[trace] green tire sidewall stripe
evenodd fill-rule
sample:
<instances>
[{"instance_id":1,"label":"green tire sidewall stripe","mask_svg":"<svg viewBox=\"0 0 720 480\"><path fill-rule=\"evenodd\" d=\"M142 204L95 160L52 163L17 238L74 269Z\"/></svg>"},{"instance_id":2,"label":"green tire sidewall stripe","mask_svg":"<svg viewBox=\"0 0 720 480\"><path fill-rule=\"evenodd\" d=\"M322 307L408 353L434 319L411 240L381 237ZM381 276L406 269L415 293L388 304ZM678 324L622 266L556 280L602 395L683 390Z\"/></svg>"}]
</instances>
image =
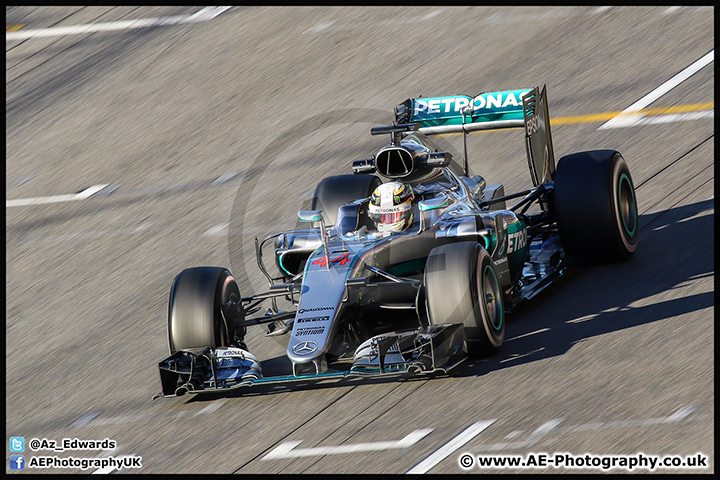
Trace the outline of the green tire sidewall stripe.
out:
<instances>
[{"instance_id":1,"label":"green tire sidewall stripe","mask_svg":"<svg viewBox=\"0 0 720 480\"><path fill-rule=\"evenodd\" d=\"M485 311L489 318L490 315L485 297L486 293L485 283L486 275L486 271L489 269L493 277L499 294L496 296L496 300L499 306L500 307L495 310L499 312L500 323L496 326L493 319L490 320L492 325L494 329L499 331L502 328L503 316L504 315L503 310L501 294L499 291L499 285L496 274L490 265L486 265L483 271L482 281L483 283L483 307Z\"/></svg>"},{"instance_id":2,"label":"green tire sidewall stripe","mask_svg":"<svg viewBox=\"0 0 720 480\"><path fill-rule=\"evenodd\" d=\"M636 202L632 185L628 177L625 173L622 173L619 180L618 185L618 206L622 205L622 191L623 181L627 182L632 198L631 212L635 219L634 226L631 231L628 227L626 221L621 212L620 216L624 227L626 232L630 237L634 236L635 232L637 228L637 211Z\"/></svg>"}]
</instances>

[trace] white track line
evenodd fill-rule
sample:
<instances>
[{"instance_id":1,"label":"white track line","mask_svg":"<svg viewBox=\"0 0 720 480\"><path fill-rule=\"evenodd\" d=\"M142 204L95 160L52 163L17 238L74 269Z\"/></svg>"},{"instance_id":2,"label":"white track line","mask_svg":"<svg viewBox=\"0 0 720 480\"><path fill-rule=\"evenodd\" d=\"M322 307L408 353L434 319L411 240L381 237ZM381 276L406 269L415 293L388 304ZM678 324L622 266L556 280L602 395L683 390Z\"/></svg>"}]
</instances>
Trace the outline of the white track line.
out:
<instances>
[{"instance_id":1,"label":"white track line","mask_svg":"<svg viewBox=\"0 0 720 480\"><path fill-rule=\"evenodd\" d=\"M644 116L641 114L633 114L623 117L615 117L611 123L609 122L602 127L603 129L618 128L624 128L636 126L658 124L714 118L714 110L693 112L674 114L667 114L655 116Z\"/></svg>"},{"instance_id":2,"label":"white track line","mask_svg":"<svg viewBox=\"0 0 720 480\"><path fill-rule=\"evenodd\" d=\"M229 399L220 399L222 400L215 401L211 403L193 415L196 416L201 415L210 414L214 412L220 408L226 403L227 403Z\"/></svg>"},{"instance_id":3,"label":"white track line","mask_svg":"<svg viewBox=\"0 0 720 480\"><path fill-rule=\"evenodd\" d=\"M674 114L668 114L660 116L646 117L641 117L637 119L634 125L639 125L658 124L675 122L696 120L701 119L714 118L714 110L709 111L693 112Z\"/></svg>"},{"instance_id":4,"label":"white track line","mask_svg":"<svg viewBox=\"0 0 720 480\"><path fill-rule=\"evenodd\" d=\"M407 472L407 474L424 474L454 452L463 446L472 439L495 422L495 419L492 420L480 421L473 424L417 465Z\"/></svg>"},{"instance_id":5,"label":"white track line","mask_svg":"<svg viewBox=\"0 0 720 480\"><path fill-rule=\"evenodd\" d=\"M521 335L505 340L505 342L507 342L525 337L536 334L551 330L550 328L545 328L539 330Z\"/></svg>"},{"instance_id":6,"label":"white track line","mask_svg":"<svg viewBox=\"0 0 720 480\"><path fill-rule=\"evenodd\" d=\"M121 469L116 466L110 464L109 466L101 468L90 473L92 474L112 474ZM129 454L127 455L122 455L115 458L116 462L123 462L123 458L131 458L139 456L135 454Z\"/></svg>"},{"instance_id":7,"label":"white track line","mask_svg":"<svg viewBox=\"0 0 720 480\"><path fill-rule=\"evenodd\" d=\"M320 456L336 454L342 454L362 452L409 448L430 433L433 429L420 429L412 432L401 439L396 441L386 441L367 443L363 443L334 446L318 447L303 449L298 449L294 448L302 441L294 441L284 442L267 454L262 460L315 456Z\"/></svg>"},{"instance_id":8,"label":"white track line","mask_svg":"<svg viewBox=\"0 0 720 480\"><path fill-rule=\"evenodd\" d=\"M602 422L564 427L555 429L555 433L566 433L590 431L619 428L625 428L629 427L657 425L680 422L690 415L696 408L691 406L681 408L669 416L651 418L640 420L631 420L607 422Z\"/></svg>"},{"instance_id":9,"label":"white track line","mask_svg":"<svg viewBox=\"0 0 720 480\"><path fill-rule=\"evenodd\" d=\"M340 31L344 31L363 28L372 28L397 25L409 24L427 21L442 13L446 8L441 8L424 15L407 18L394 18L372 22L360 22L349 24L339 25L335 25L335 20L319 24L304 31L303 34L308 33L314 33Z\"/></svg>"},{"instance_id":10,"label":"white track line","mask_svg":"<svg viewBox=\"0 0 720 480\"><path fill-rule=\"evenodd\" d=\"M222 175L211 182L210 185L214 186L215 185L219 185L228 182L234 178L239 175L239 172L231 172L226 174Z\"/></svg>"},{"instance_id":11,"label":"white track line","mask_svg":"<svg viewBox=\"0 0 720 480\"><path fill-rule=\"evenodd\" d=\"M507 442L488 445L482 445L475 450L477 451L496 451L500 450L524 448L529 447L537 443L546 436L562 422L563 418L556 418L544 423L530 434L526 440L515 442Z\"/></svg>"},{"instance_id":12,"label":"white track line","mask_svg":"<svg viewBox=\"0 0 720 480\"><path fill-rule=\"evenodd\" d=\"M204 232L201 236L205 237L208 236L217 236L226 235L229 227L229 222L219 224L211 228Z\"/></svg>"},{"instance_id":13,"label":"white track line","mask_svg":"<svg viewBox=\"0 0 720 480\"><path fill-rule=\"evenodd\" d=\"M71 427L76 427L83 426L89 423L101 413L102 412L91 412L89 413L84 415L73 422L70 426Z\"/></svg>"},{"instance_id":14,"label":"white track line","mask_svg":"<svg viewBox=\"0 0 720 480\"><path fill-rule=\"evenodd\" d=\"M709 64L714 61L714 49L689 66L624 110L618 115L599 127L598 130L602 129L623 127L633 125L637 119L643 117L640 114L634 115L647 106Z\"/></svg>"},{"instance_id":15,"label":"white track line","mask_svg":"<svg viewBox=\"0 0 720 480\"><path fill-rule=\"evenodd\" d=\"M85 34L99 32L141 28L207 21L221 14L232 7L230 6L223 6L221 7L207 7L191 15L172 16L112 22L107 22L91 24L85 24L63 27L54 27L43 29L32 29L6 33L6 40L21 40L33 38Z\"/></svg>"},{"instance_id":16,"label":"white track line","mask_svg":"<svg viewBox=\"0 0 720 480\"><path fill-rule=\"evenodd\" d=\"M109 186L109 184L98 184L90 187L78 193L74 194L30 198L11 200L6 200L6 207L12 207L34 205L65 202L82 200L86 199L97 193L103 189Z\"/></svg>"},{"instance_id":17,"label":"white track line","mask_svg":"<svg viewBox=\"0 0 720 480\"><path fill-rule=\"evenodd\" d=\"M683 7L679 6L673 6L666 9L666 10L661 13L664 15L671 14L676 12L680 10Z\"/></svg>"},{"instance_id":18,"label":"white track line","mask_svg":"<svg viewBox=\"0 0 720 480\"><path fill-rule=\"evenodd\" d=\"M108 474L113 473L117 468L109 466L107 467L102 467L98 469L90 473L92 474ZM115 449L104 451L99 454L98 457L99 458L109 457L110 455L118 452L117 446Z\"/></svg>"},{"instance_id":19,"label":"white track line","mask_svg":"<svg viewBox=\"0 0 720 480\"><path fill-rule=\"evenodd\" d=\"M29 181L37 175L28 175L30 176L25 176L18 179L8 184L7 185L8 188L12 187L16 187L28 182Z\"/></svg>"}]
</instances>

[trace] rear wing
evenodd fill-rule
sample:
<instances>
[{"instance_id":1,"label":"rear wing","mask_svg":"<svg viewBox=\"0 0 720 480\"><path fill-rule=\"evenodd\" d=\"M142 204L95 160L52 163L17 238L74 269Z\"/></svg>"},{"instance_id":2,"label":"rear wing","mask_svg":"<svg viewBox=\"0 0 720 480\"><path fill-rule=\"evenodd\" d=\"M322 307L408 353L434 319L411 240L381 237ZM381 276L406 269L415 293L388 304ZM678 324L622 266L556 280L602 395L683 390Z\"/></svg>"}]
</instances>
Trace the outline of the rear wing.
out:
<instances>
[{"instance_id":1,"label":"rear wing","mask_svg":"<svg viewBox=\"0 0 720 480\"><path fill-rule=\"evenodd\" d=\"M482 130L521 127L525 127L526 135L526 149L531 178L535 186L554 180L555 162L550 127L546 90L546 86L533 88L482 93L474 97L461 95L412 99L408 99L395 108L395 125L402 126L417 124L417 130L426 135L457 133L465 133Z\"/></svg>"},{"instance_id":2,"label":"rear wing","mask_svg":"<svg viewBox=\"0 0 720 480\"><path fill-rule=\"evenodd\" d=\"M396 124L419 123L418 131L427 135L468 132L480 130L515 127L520 127L524 126L523 107L523 97L533 90L527 89L494 92L486 92L473 97L462 95L413 99L407 100L395 108Z\"/></svg>"}]
</instances>

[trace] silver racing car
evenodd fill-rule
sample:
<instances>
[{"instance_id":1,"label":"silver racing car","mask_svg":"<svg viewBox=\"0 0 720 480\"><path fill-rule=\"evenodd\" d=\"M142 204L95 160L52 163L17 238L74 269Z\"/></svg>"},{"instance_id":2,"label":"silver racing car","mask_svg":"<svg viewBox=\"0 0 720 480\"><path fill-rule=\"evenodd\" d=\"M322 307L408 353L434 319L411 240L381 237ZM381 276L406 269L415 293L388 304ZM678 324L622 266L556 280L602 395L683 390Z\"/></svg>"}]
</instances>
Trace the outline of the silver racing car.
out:
<instances>
[{"instance_id":1,"label":"silver racing car","mask_svg":"<svg viewBox=\"0 0 720 480\"><path fill-rule=\"evenodd\" d=\"M165 397L276 382L374 375L419 375L450 371L469 357L492 355L503 344L507 314L559 278L568 268L578 264L629 260L639 240L637 205L630 169L620 153L611 149L568 154L555 163L545 87L408 100L396 107L394 125L371 128L372 135L389 135L389 143L370 158L352 162L352 174L327 177L317 185L310 210L300 210L298 218L307 228L272 234L256 244L258 265L269 281L268 291L243 297L232 274L223 267L188 268L175 277L169 297L168 333L170 356L159 363L162 393ZM469 175L466 140L462 165L429 140L433 134L524 126L528 162L533 188L506 195L503 185L487 185L483 176ZM244 343L248 326L264 325L268 336L287 337L287 356L291 366L284 375L264 376L261 362ZM273 266L265 265L263 247L274 250ZM295 307L287 311L278 308L278 298Z\"/></svg>"}]
</instances>

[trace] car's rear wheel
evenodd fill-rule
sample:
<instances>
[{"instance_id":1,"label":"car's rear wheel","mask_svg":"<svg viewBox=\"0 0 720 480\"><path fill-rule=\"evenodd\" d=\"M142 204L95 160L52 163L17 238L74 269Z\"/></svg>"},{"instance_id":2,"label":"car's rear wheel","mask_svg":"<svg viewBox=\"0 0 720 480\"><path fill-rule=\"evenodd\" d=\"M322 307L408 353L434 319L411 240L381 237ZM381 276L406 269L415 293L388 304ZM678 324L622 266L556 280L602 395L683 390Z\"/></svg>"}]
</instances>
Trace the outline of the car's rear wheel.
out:
<instances>
[{"instance_id":1,"label":"car's rear wheel","mask_svg":"<svg viewBox=\"0 0 720 480\"><path fill-rule=\"evenodd\" d=\"M353 201L371 196L373 192L382 182L379 178L374 175L366 174L359 174L355 175L341 175L326 177L317 185L312 202L312 210L323 210L325 222L327 226L334 225L337 218L338 208L343 205Z\"/></svg>"},{"instance_id":2,"label":"car's rear wheel","mask_svg":"<svg viewBox=\"0 0 720 480\"><path fill-rule=\"evenodd\" d=\"M171 353L184 349L196 347L214 347L229 346L236 340L244 337L244 328L237 325L243 318L242 308L231 309L233 315L223 315L222 306L228 302L239 304L241 298L237 284L228 269L217 267L196 267L183 270L174 280L169 299L168 322L168 338Z\"/></svg>"},{"instance_id":3,"label":"car's rear wheel","mask_svg":"<svg viewBox=\"0 0 720 480\"><path fill-rule=\"evenodd\" d=\"M497 351L504 341L505 325L502 291L494 268L489 253L476 242L458 242L434 248L429 254L424 275L424 284L428 316L430 324L462 323L464 327L469 356L474 357L491 355Z\"/></svg>"},{"instance_id":4,"label":"car's rear wheel","mask_svg":"<svg viewBox=\"0 0 720 480\"><path fill-rule=\"evenodd\" d=\"M557 222L561 242L566 254L588 263L601 263L628 260L636 250L639 229L636 197L633 183L628 166L621 154L612 150L597 150L577 153L565 156L558 163L554 178L553 211Z\"/></svg>"}]
</instances>

